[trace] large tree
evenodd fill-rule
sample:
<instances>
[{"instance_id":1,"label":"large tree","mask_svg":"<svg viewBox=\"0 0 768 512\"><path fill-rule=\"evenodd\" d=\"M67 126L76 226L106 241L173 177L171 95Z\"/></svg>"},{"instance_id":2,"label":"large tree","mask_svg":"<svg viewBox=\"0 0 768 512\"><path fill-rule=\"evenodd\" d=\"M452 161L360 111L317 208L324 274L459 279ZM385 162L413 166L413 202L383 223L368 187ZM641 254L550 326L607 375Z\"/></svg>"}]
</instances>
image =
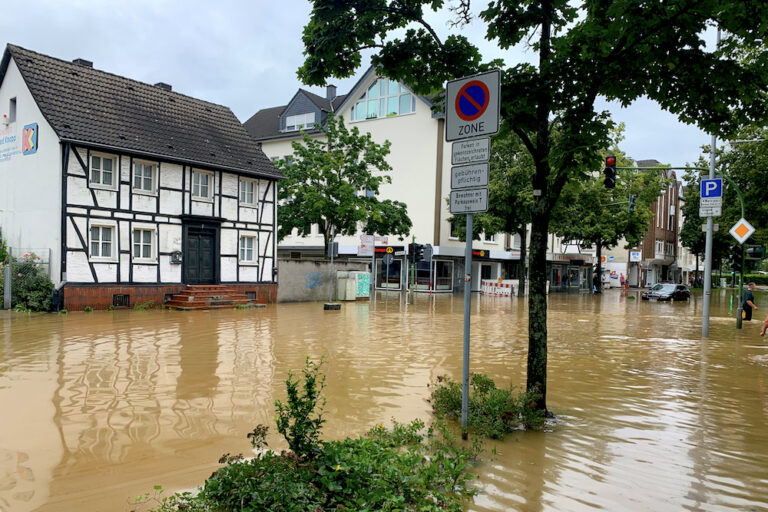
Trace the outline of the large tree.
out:
<instances>
[{"instance_id":1,"label":"large tree","mask_svg":"<svg viewBox=\"0 0 768 512\"><path fill-rule=\"evenodd\" d=\"M280 209L278 238L282 239L296 229L300 236L310 235L311 224L318 224L324 237L325 247L338 235L354 235L361 226L365 233L372 234L408 236L412 225L404 203L387 199L382 201L378 197L380 185L391 182L390 175L384 174L392 169L385 159L389 153L390 141L380 144L373 141L370 134L361 134L356 126L350 131L345 126L342 118L331 115L322 130L323 136L314 138L304 133L301 142L293 142L293 156L276 164L287 178L279 184Z\"/></svg>"},{"instance_id":2,"label":"large tree","mask_svg":"<svg viewBox=\"0 0 768 512\"><path fill-rule=\"evenodd\" d=\"M520 139L532 157L535 171L531 183L536 194L533 206L529 263L530 277L527 388L540 390L537 407L546 411L547 358L546 255L550 217L563 188L572 176L601 167L599 151L609 143L609 113L595 109L599 95L626 104L646 95L686 122L694 123L709 132L724 134L751 120L763 119L766 113L766 97L768 53L763 50L753 58L743 59L743 46L760 46L768 24L768 3L763 0L645 0L586 0L578 3L565 0L492 0L476 15L469 0L460 0L451 7L443 0L312 0L313 9L303 37L306 59L298 74L306 84L323 85L329 77L350 77L361 64L361 51L373 50L372 62L379 73L407 84L417 93L430 94L442 90L446 81L496 66L500 63L483 59L475 43L459 34L464 25L476 17L486 24L486 39L503 51L519 44L529 45L539 58L535 65L520 62L503 70L501 106L503 121ZM431 11L449 10L454 17L453 33L442 38L429 22ZM716 24L726 36L715 51L706 45L702 34ZM553 137L553 125L557 126L560 136Z\"/></svg>"}]
</instances>

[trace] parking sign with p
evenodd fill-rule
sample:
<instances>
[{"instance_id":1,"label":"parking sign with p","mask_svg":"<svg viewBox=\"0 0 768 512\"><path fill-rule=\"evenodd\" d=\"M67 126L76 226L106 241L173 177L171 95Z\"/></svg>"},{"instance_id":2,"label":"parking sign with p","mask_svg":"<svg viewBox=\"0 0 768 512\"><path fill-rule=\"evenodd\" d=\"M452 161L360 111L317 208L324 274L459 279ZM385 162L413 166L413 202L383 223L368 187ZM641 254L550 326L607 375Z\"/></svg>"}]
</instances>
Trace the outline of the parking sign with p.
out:
<instances>
[{"instance_id":1,"label":"parking sign with p","mask_svg":"<svg viewBox=\"0 0 768 512\"><path fill-rule=\"evenodd\" d=\"M713 198L722 198L722 179L718 178L716 179L705 179L701 180L701 191L700 198L704 199Z\"/></svg>"}]
</instances>

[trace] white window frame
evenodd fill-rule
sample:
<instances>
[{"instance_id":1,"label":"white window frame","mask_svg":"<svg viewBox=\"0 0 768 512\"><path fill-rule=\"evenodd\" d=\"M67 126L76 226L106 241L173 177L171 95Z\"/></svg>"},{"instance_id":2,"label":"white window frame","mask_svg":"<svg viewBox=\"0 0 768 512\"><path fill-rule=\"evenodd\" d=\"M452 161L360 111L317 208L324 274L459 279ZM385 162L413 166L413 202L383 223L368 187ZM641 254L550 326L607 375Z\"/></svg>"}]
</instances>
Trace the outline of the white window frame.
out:
<instances>
[{"instance_id":1,"label":"white window frame","mask_svg":"<svg viewBox=\"0 0 768 512\"><path fill-rule=\"evenodd\" d=\"M10 98L9 102L8 123L15 123L17 116L17 99L17 97Z\"/></svg>"},{"instance_id":2,"label":"white window frame","mask_svg":"<svg viewBox=\"0 0 768 512\"><path fill-rule=\"evenodd\" d=\"M259 202L259 180L244 178L241 177L239 183L239 192L238 197L240 206L253 207L258 206ZM253 186L251 201L248 201L248 188L249 184Z\"/></svg>"},{"instance_id":3,"label":"white window frame","mask_svg":"<svg viewBox=\"0 0 768 512\"><path fill-rule=\"evenodd\" d=\"M130 247L131 261L139 263L157 263L157 229L155 225L137 224L133 223L131 227L130 238ZM136 242L135 236L137 231L142 233L149 232L150 234L150 238L149 243L150 253L149 257L139 256L135 256ZM143 255L143 250L146 246L143 235L139 243L139 247Z\"/></svg>"},{"instance_id":4,"label":"white window frame","mask_svg":"<svg viewBox=\"0 0 768 512\"><path fill-rule=\"evenodd\" d=\"M107 262L112 263L117 262L117 247L119 234L117 228L117 223L105 220L96 219L89 222L87 237L87 251L89 261L98 262ZM104 229L111 230L110 249L110 254L105 256L102 252L104 240L102 234ZM99 244L99 255L94 255L92 248L93 236L92 229L99 228L99 239L95 242Z\"/></svg>"},{"instance_id":5,"label":"white window frame","mask_svg":"<svg viewBox=\"0 0 768 512\"><path fill-rule=\"evenodd\" d=\"M414 114L416 109L416 95L403 84L386 78L377 78L376 82L371 83L357 100L350 110L350 122L362 122L367 120L380 119L390 117L395 117ZM401 112L401 102L405 96L409 96L409 104L410 110ZM390 109L389 100L395 100L397 104L397 112L389 113ZM390 82L397 82L397 93L390 90ZM376 115L369 115L370 108L369 103L375 106ZM358 113L360 109L364 109L365 114L365 118L359 118ZM375 96L370 94L371 92L375 92ZM382 110L387 112L382 114Z\"/></svg>"},{"instance_id":6,"label":"white window frame","mask_svg":"<svg viewBox=\"0 0 768 512\"><path fill-rule=\"evenodd\" d=\"M89 154L88 171L88 182L90 187L92 188L108 190L117 190L118 185L120 178L120 171L117 156L98 152L93 152ZM112 184L103 184L103 160L112 160L112 168L111 172L112 176ZM95 169L93 159L98 157L100 160L100 164L99 169ZM100 181L93 181L93 175L94 171L99 172Z\"/></svg>"},{"instance_id":7,"label":"white window frame","mask_svg":"<svg viewBox=\"0 0 768 512\"><path fill-rule=\"evenodd\" d=\"M488 234L484 232L483 234L483 238L485 243L495 244L499 243L496 240L496 234Z\"/></svg>"},{"instance_id":8,"label":"white window frame","mask_svg":"<svg viewBox=\"0 0 768 512\"><path fill-rule=\"evenodd\" d=\"M309 129L313 128L316 122L316 112L308 112L310 113L299 114L286 117L286 125L285 132L294 131L298 131L302 129Z\"/></svg>"},{"instance_id":9,"label":"white window frame","mask_svg":"<svg viewBox=\"0 0 768 512\"><path fill-rule=\"evenodd\" d=\"M133 160L133 165L131 171L131 187L134 193L156 196L158 188L158 164L153 162L138 160ZM137 188L136 185L136 166L142 166L142 175L140 179L140 184L143 185L143 183L146 178L144 174L148 165L150 168L150 174L151 184L150 189L146 189L141 186Z\"/></svg>"},{"instance_id":10,"label":"white window frame","mask_svg":"<svg viewBox=\"0 0 768 512\"><path fill-rule=\"evenodd\" d=\"M192 169L190 177L190 191L192 200L208 202L213 202L214 176L212 172L195 169ZM195 190L195 175L200 176L208 176L207 191L207 195L201 195L200 191L202 188L202 178L197 185L197 193Z\"/></svg>"},{"instance_id":11,"label":"white window frame","mask_svg":"<svg viewBox=\"0 0 768 512\"><path fill-rule=\"evenodd\" d=\"M256 234L241 234L239 238L238 247L238 260L241 265L258 265L258 244ZM246 246L249 239L251 242L251 247ZM247 258L249 249L250 251L250 259Z\"/></svg>"}]
</instances>

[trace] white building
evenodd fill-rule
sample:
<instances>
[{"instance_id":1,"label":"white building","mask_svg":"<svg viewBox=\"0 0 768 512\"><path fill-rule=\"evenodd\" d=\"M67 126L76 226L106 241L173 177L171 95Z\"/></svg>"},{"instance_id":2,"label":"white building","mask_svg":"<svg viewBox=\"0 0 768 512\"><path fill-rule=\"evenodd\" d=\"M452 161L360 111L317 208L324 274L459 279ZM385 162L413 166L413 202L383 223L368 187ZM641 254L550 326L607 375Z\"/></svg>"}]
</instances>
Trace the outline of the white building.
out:
<instances>
[{"instance_id":1,"label":"white building","mask_svg":"<svg viewBox=\"0 0 768 512\"><path fill-rule=\"evenodd\" d=\"M411 234L416 242L433 245L434 259L431 267L425 262L417 264L417 289L448 292L463 289L465 244L457 238L448 220L451 216L446 199L450 193L451 145L445 142L445 116L433 113L430 99L415 94L402 84L379 76L370 67L348 94L337 96L335 86L328 86L325 99L300 88L287 105L260 110L243 125L271 159L284 158L293 154L291 143L300 139L302 130L314 137L323 136L317 127L324 124L329 114L341 115L348 127L356 126L379 143L389 140L392 144L388 161L393 170L389 174L393 182L380 187L381 199L391 199L406 203L413 226ZM473 242L472 291L480 290L482 279L517 279L521 274L519 237L500 233L482 235L482 240ZM278 251L281 257L300 258L321 257L325 252L322 235L314 225L312 235L307 237L289 236L279 243ZM581 275L585 257L591 263L589 256L562 254L556 241L550 259L567 275L571 266L573 275ZM376 288L401 288L403 259L399 258L391 265L389 280L378 256ZM340 254L355 260L360 242L359 237L340 237ZM409 243L411 239L400 241L389 235L387 244L398 248ZM378 242L376 256L383 254L385 242Z\"/></svg>"},{"instance_id":2,"label":"white building","mask_svg":"<svg viewBox=\"0 0 768 512\"><path fill-rule=\"evenodd\" d=\"M235 290L263 300L276 299L275 271L276 183L281 176L228 108L174 93L167 84L149 85L94 69L92 63L79 59L71 63L9 45L0 63L0 114L5 116L0 127L0 226L10 248L50 248L52 278L62 292L64 308L105 307L111 304L128 305L149 300L159 303L189 284L230 284Z\"/></svg>"}]
</instances>

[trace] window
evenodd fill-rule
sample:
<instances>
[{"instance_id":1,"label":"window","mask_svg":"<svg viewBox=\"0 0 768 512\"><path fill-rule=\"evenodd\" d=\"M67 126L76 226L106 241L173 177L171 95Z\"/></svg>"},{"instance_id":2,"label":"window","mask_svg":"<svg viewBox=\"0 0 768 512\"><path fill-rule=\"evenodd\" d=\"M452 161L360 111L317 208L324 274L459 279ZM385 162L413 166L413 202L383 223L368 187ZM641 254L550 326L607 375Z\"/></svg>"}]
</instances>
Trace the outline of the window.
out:
<instances>
[{"instance_id":1,"label":"window","mask_svg":"<svg viewBox=\"0 0 768 512\"><path fill-rule=\"evenodd\" d=\"M9 123L13 123L16 122L16 114L17 100L15 97L10 99L8 118Z\"/></svg>"},{"instance_id":2,"label":"window","mask_svg":"<svg viewBox=\"0 0 768 512\"><path fill-rule=\"evenodd\" d=\"M192 170L192 197L195 198L208 200L212 198L212 185L213 177L211 173L196 171Z\"/></svg>"},{"instance_id":3,"label":"window","mask_svg":"<svg viewBox=\"0 0 768 512\"><path fill-rule=\"evenodd\" d=\"M91 226L90 231L90 256L93 258L113 258L113 253L114 227L110 226Z\"/></svg>"},{"instance_id":4,"label":"window","mask_svg":"<svg viewBox=\"0 0 768 512\"><path fill-rule=\"evenodd\" d=\"M496 243L496 236L495 234L491 234L483 233L483 235L485 242L492 243Z\"/></svg>"},{"instance_id":5,"label":"window","mask_svg":"<svg viewBox=\"0 0 768 512\"><path fill-rule=\"evenodd\" d=\"M240 179L240 188L239 199L241 204L253 205L257 203L258 199L258 182L252 180L244 179Z\"/></svg>"},{"instance_id":6,"label":"window","mask_svg":"<svg viewBox=\"0 0 768 512\"><path fill-rule=\"evenodd\" d=\"M148 229L142 229L133 229L133 249L132 253L134 259L150 260L154 260L154 253L153 249L154 243L154 230Z\"/></svg>"},{"instance_id":7,"label":"window","mask_svg":"<svg viewBox=\"0 0 768 512\"><path fill-rule=\"evenodd\" d=\"M315 112L289 116L286 117L286 126L285 131L295 131L303 129L313 128L315 121L316 116Z\"/></svg>"},{"instance_id":8,"label":"window","mask_svg":"<svg viewBox=\"0 0 768 512\"><path fill-rule=\"evenodd\" d=\"M115 172L117 166L115 157L95 154L91 155L90 178L90 184L108 188L115 188L116 185Z\"/></svg>"},{"instance_id":9,"label":"window","mask_svg":"<svg viewBox=\"0 0 768 512\"><path fill-rule=\"evenodd\" d=\"M663 258L664 250L664 242L661 240L657 239L655 242L655 257L658 258Z\"/></svg>"},{"instance_id":10,"label":"window","mask_svg":"<svg viewBox=\"0 0 768 512\"><path fill-rule=\"evenodd\" d=\"M254 253L255 237L249 236L242 236L240 239L240 262L247 263L254 263L255 261Z\"/></svg>"},{"instance_id":11,"label":"window","mask_svg":"<svg viewBox=\"0 0 768 512\"><path fill-rule=\"evenodd\" d=\"M403 85L396 81L382 78L374 82L360 98L351 110L351 121L358 121L408 114L415 111L415 96Z\"/></svg>"},{"instance_id":12,"label":"window","mask_svg":"<svg viewBox=\"0 0 768 512\"><path fill-rule=\"evenodd\" d=\"M458 227L458 222L455 220L450 223L450 225L449 238L453 239L457 239L459 238Z\"/></svg>"},{"instance_id":13,"label":"window","mask_svg":"<svg viewBox=\"0 0 768 512\"><path fill-rule=\"evenodd\" d=\"M156 166L150 163L138 162L134 162L133 167L133 185L134 191L153 194L155 193L155 184Z\"/></svg>"}]
</instances>

